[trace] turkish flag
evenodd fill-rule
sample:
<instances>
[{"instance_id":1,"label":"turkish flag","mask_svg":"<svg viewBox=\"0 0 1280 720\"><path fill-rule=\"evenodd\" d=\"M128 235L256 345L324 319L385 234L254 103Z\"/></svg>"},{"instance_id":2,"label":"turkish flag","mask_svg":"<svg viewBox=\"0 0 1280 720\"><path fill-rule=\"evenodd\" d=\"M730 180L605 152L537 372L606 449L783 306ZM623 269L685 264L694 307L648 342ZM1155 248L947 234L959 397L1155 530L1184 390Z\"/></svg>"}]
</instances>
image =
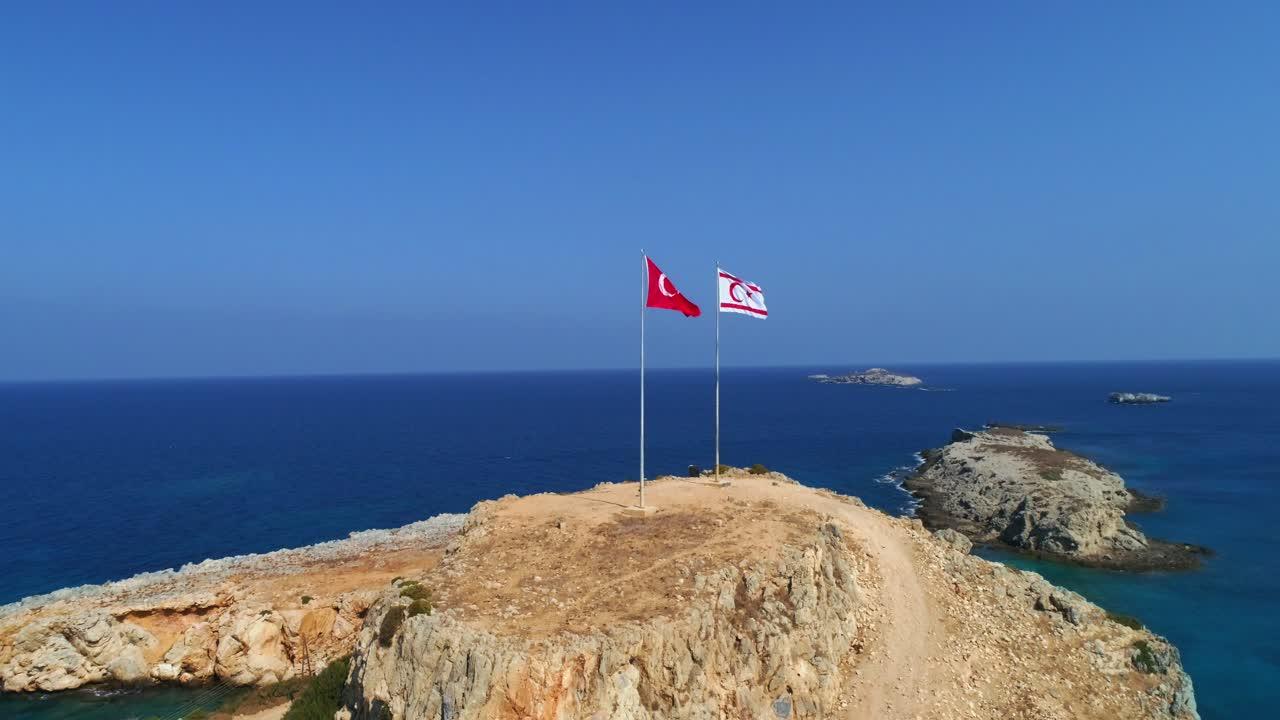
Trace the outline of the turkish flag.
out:
<instances>
[{"instance_id":1,"label":"turkish flag","mask_svg":"<svg viewBox=\"0 0 1280 720\"><path fill-rule=\"evenodd\" d=\"M698 317L701 313L699 307L681 294L670 280L656 265L653 261L646 256L648 267L648 290L646 306L652 308L676 310L688 317Z\"/></svg>"}]
</instances>

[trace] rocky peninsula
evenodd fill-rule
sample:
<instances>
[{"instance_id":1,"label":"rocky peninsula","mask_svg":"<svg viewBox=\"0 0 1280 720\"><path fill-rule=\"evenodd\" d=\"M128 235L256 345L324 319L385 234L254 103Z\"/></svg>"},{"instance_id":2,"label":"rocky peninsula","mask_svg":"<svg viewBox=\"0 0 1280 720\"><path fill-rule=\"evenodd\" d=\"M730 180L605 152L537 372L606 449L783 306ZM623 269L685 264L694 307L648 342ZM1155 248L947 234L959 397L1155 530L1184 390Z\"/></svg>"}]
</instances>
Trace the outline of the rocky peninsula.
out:
<instances>
[{"instance_id":1,"label":"rocky peninsula","mask_svg":"<svg viewBox=\"0 0 1280 720\"><path fill-rule=\"evenodd\" d=\"M883 368L870 368L864 371L834 376L823 374L812 375L808 377L823 384L852 384L909 387L919 385L923 382L920 378L891 372Z\"/></svg>"},{"instance_id":2,"label":"rocky peninsula","mask_svg":"<svg viewBox=\"0 0 1280 720\"><path fill-rule=\"evenodd\" d=\"M6 607L0 620L0 673L10 691L59 688L111 678L135 681L272 683L340 654L353 653L338 718L564 719L896 718L1197 718L1194 693L1173 646L1133 622L1120 622L1075 593L1053 586L1039 576L970 556L968 540L951 530L932 534L917 520L890 517L850 497L802 486L782 475L732 470L727 488L678 477L651 482L646 496L659 512L640 518L621 512L636 500L636 484L603 484L585 492L504 498L478 504L464 519L454 516L348 543L194 566L165 576L84 589Z\"/></svg>"},{"instance_id":3,"label":"rocky peninsula","mask_svg":"<svg viewBox=\"0 0 1280 720\"><path fill-rule=\"evenodd\" d=\"M955 529L976 542L995 544L1080 564L1126 570L1181 569L1196 567L1206 551L1203 547L1151 539L1127 520L1126 513L1158 509L1159 501L1128 490L1120 476L1079 455L1056 448L1047 436L1008 427L992 427L976 432L956 430L949 445L923 452L924 464L904 482L904 488L922 500L918 514L929 527Z\"/></svg>"}]
</instances>

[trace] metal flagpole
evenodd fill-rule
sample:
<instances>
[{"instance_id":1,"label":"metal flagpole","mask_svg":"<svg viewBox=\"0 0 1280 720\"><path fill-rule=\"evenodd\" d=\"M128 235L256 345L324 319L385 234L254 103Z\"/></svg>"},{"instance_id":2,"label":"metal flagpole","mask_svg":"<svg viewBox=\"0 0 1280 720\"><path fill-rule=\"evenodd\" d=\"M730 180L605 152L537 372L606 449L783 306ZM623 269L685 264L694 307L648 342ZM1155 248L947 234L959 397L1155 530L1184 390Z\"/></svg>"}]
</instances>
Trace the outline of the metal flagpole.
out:
<instances>
[{"instance_id":1,"label":"metal flagpole","mask_svg":"<svg viewBox=\"0 0 1280 720\"><path fill-rule=\"evenodd\" d=\"M640 466L639 487L640 493L639 506L644 507L645 497L644 493L645 473L644 459L645 443L645 420L644 416L645 406L645 310L649 280L647 256L642 248L642 255L644 262L641 310L640 357Z\"/></svg>"},{"instance_id":2,"label":"metal flagpole","mask_svg":"<svg viewBox=\"0 0 1280 720\"><path fill-rule=\"evenodd\" d=\"M720 481L720 314L721 316L719 293L720 277L720 271L717 260L716 265L716 286L715 295L716 311L715 374L715 476L717 485Z\"/></svg>"}]
</instances>

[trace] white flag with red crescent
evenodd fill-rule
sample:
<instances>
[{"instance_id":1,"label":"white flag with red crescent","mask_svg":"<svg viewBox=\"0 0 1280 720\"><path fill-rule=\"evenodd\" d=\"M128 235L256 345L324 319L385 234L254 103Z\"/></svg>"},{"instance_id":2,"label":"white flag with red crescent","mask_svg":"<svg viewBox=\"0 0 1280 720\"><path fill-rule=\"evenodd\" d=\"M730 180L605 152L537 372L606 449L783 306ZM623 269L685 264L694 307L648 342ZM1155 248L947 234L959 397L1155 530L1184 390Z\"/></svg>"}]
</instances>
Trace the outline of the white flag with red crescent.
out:
<instances>
[{"instance_id":1,"label":"white flag with red crescent","mask_svg":"<svg viewBox=\"0 0 1280 720\"><path fill-rule=\"evenodd\" d=\"M768 313L765 303L763 292L759 286L718 268L719 280L719 307L721 312L734 313L739 313L762 319L767 318Z\"/></svg>"}]
</instances>

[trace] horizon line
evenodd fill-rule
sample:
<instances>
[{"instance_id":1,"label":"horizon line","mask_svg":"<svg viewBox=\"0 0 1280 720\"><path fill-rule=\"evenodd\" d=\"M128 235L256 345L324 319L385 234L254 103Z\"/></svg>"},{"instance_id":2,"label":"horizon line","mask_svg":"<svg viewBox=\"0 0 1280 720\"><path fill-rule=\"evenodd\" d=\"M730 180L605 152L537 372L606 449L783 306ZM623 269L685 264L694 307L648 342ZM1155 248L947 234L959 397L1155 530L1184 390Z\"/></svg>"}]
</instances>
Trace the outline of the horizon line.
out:
<instances>
[{"instance_id":1,"label":"horizon line","mask_svg":"<svg viewBox=\"0 0 1280 720\"><path fill-rule=\"evenodd\" d=\"M0 386L51 384L154 382L202 382L236 380L304 380L418 377L422 376L591 373L610 372L638 372L640 367L618 366L569 368L511 368L412 370L314 372L245 374L181 375L131 375L0 379ZM896 366L908 367L979 366L1096 365L1123 365L1142 364L1165 365L1179 363L1195 364L1230 363L1280 363L1280 357L1202 357L1184 358L1131 359L1023 360L915 361L880 362L871 364L854 362L796 363L761 365L724 365L724 369L812 369L835 366L854 367L873 367ZM712 370L700 364L647 367L646 371Z\"/></svg>"}]
</instances>

